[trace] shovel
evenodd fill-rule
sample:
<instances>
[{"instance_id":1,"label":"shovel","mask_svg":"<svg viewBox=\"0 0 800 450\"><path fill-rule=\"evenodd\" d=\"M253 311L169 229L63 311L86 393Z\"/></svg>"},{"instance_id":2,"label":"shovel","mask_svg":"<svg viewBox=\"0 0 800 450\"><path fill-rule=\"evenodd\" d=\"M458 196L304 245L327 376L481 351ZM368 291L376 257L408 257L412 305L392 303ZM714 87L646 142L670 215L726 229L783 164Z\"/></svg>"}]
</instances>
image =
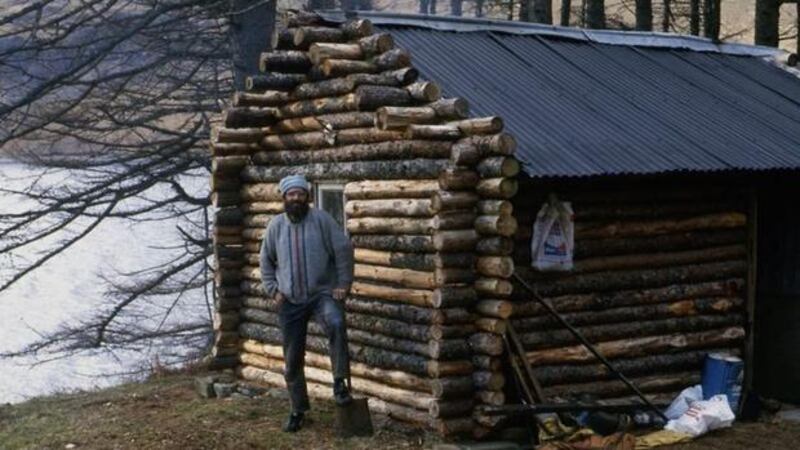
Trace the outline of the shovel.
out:
<instances>
[{"instance_id":1,"label":"shovel","mask_svg":"<svg viewBox=\"0 0 800 450\"><path fill-rule=\"evenodd\" d=\"M336 411L335 424L338 437L347 438L355 436L370 436L374 433L370 415L367 398L357 398L353 397L352 401L345 405L337 406ZM352 390L350 377L348 376L347 381L347 385L352 395Z\"/></svg>"}]
</instances>

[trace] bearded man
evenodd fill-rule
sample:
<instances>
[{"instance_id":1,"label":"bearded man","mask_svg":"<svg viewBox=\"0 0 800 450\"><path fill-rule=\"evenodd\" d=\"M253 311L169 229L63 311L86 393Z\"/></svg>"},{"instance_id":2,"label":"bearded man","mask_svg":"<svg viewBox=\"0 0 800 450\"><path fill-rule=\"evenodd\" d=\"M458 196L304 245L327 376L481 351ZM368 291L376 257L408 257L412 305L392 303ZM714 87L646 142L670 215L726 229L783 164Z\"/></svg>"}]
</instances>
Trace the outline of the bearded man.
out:
<instances>
[{"instance_id":1,"label":"bearded man","mask_svg":"<svg viewBox=\"0 0 800 450\"><path fill-rule=\"evenodd\" d=\"M270 221L260 250L260 263L262 282L267 295L277 300L279 321L283 339L283 350L285 365L285 378L290 397L291 411L284 427L285 432L296 432L302 427L305 412L310 408L304 371L304 361L308 321L313 317L327 334L334 382L333 393L336 404L345 405L352 400L346 381L349 376L349 359L343 303L349 292L353 277L353 248L337 222L325 211L309 207L309 188L306 179L300 175L292 175L281 179L279 189L284 201L284 212Z\"/></svg>"}]
</instances>

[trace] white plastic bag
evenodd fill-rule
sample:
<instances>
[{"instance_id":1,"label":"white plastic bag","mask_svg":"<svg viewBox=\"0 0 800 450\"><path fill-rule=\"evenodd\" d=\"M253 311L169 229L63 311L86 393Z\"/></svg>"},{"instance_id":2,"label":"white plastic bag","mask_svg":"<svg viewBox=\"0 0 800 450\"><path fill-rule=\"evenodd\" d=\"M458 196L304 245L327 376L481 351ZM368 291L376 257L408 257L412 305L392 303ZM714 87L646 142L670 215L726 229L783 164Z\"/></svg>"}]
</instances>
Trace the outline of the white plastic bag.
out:
<instances>
[{"instance_id":1,"label":"white plastic bag","mask_svg":"<svg viewBox=\"0 0 800 450\"><path fill-rule=\"evenodd\" d=\"M711 430L728 427L733 423L735 416L729 405L726 396L722 394L714 396L707 400L695 401L684 414L677 419L669 421L664 429L689 434L696 437L702 435Z\"/></svg>"},{"instance_id":2,"label":"white plastic bag","mask_svg":"<svg viewBox=\"0 0 800 450\"><path fill-rule=\"evenodd\" d=\"M669 407L665 410L664 414L670 421L678 418L684 414L695 401L703 400L703 394L702 385L699 384L685 389L672 401Z\"/></svg>"},{"instance_id":3,"label":"white plastic bag","mask_svg":"<svg viewBox=\"0 0 800 450\"><path fill-rule=\"evenodd\" d=\"M541 271L565 271L572 270L573 266L574 236L574 226L573 211L569 202L558 201L555 197L551 197L549 201L542 206L538 213L533 228L533 237L531 243L532 266Z\"/></svg>"}]
</instances>

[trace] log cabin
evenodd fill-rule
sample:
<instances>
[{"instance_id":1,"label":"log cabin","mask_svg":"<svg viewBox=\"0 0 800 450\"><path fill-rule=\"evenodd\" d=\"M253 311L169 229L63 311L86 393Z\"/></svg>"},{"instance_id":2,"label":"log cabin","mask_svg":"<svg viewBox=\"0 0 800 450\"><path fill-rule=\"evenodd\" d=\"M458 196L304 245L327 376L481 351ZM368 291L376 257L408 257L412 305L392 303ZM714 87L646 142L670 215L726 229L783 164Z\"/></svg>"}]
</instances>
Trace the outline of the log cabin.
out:
<instances>
[{"instance_id":1,"label":"log cabin","mask_svg":"<svg viewBox=\"0 0 800 450\"><path fill-rule=\"evenodd\" d=\"M283 386L281 341L274 302L262 293L258 264L259 245L270 219L283 210L276 182L286 174L303 173L313 182L314 206L330 212L347 232L355 248L355 280L346 304L354 391L369 397L373 409L447 435L467 433L480 438L497 425L497 419L481 413L481 406L516 403L503 360L505 330L512 324L548 400L588 393L608 402L630 400L632 394L523 288L515 276L527 282L653 400L666 400L698 381L706 353L723 351L745 359L745 389L788 400L800 400L800 363L791 353L800 340L795 324L800 317L799 235L800 81L775 49L663 34L584 30L501 21L376 13L327 11L287 15L275 36L272 51L261 54L260 73L247 78L247 91L237 93L212 136L212 198L215 209L215 366L234 368L242 379ZM572 269L548 273L532 268L531 239L539 208L553 199L571 204L574 239ZM312 322L309 331L306 375L311 395L330 397L331 374L324 334Z\"/></svg>"}]
</instances>

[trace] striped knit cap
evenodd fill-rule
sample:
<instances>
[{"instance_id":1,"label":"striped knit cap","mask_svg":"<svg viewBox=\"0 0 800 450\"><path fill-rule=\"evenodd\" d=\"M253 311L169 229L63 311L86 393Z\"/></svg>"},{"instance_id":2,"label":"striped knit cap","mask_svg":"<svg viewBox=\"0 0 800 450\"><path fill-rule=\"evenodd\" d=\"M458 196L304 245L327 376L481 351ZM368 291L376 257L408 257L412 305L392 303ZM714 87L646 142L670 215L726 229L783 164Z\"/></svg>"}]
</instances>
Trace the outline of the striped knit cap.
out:
<instances>
[{"instance_id":1,"label":"striped knit cap","mask_svg":"<svg viewBox=\"0 0 800 450\"><path fill-rule=\"evenodd\" d=\"M281 195L285 195L288 191L294 188L299 188L303 189L307 192L309 191L307 179L302 175L290 175L281 179L279 183L279 190Z\"/></svg>"}]
</instances>

